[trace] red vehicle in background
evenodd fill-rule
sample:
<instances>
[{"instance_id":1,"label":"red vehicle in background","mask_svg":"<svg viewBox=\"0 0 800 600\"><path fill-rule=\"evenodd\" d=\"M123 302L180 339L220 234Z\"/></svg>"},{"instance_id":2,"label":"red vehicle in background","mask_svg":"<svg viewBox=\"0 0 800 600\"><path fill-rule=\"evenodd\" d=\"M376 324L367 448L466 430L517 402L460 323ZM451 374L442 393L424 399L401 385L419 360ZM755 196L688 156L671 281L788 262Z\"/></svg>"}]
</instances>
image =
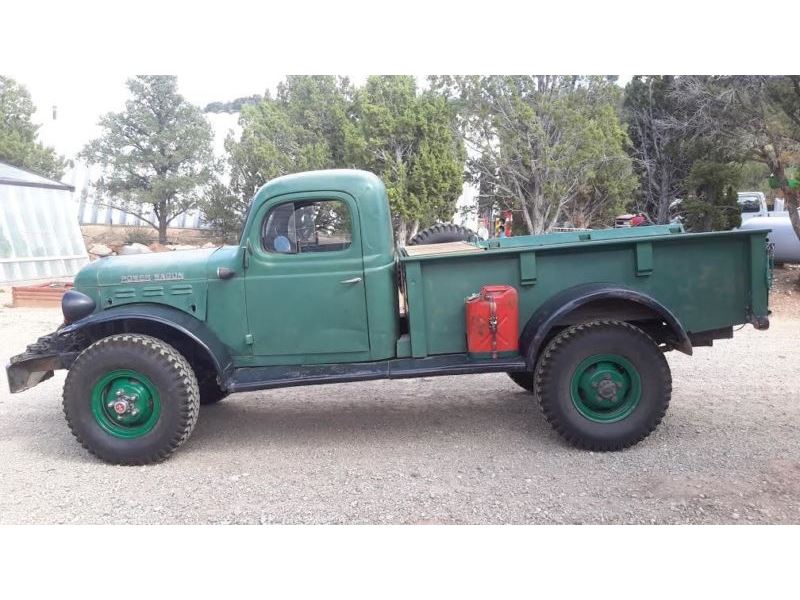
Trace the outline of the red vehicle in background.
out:
<instances>
[{"instance_id":1,"label":"red vehicle in background","mask_svg":"<svg viewBox=\"0 0 800 600\"><path fill-rule=\"evenodd\" d=\"M615 218L615 228L626 227L635 227L639 226L652 225L653 223L649 216L642 212L638 213L635 213L620 215Z\"/></svg>"}]
</instances>

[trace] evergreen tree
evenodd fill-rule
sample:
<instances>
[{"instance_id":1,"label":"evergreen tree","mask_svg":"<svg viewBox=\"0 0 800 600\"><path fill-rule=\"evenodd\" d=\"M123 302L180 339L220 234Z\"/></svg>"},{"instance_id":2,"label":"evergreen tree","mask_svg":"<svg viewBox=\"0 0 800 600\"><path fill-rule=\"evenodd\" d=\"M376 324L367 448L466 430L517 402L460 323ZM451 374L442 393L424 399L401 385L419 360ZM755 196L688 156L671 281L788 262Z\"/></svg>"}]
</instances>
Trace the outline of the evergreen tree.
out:
<instances>
[{"instance_id":1,"label":"evergreen tree","mask_svg":"<svg viewBox=\"0 0 800 600\"><path fill-rule=\"evenodd\" d=\"M706 159L698 159L693 164L688 180L690 195L682 204L685 226L690 232L729 230L741 225L741 216L738 201L737 187L741 177L741 165L734 163L724 163Z\"/></svg>"},{"instance_id":2,"label":"evergreen tree","mask_svg":"<svg viewBox=\"0 0 800 600\"><path fill-rule=\"evenodd\" d=\"M326 168L358 168L372 171L381 176L386 184L395 222L398 242L403 243L420 227L451 218L462 186L464 157L463 146L453 127L454 114L445 99L430 93L418 94L414 78L400 76L370 77L363 87L355 89L346 78L327 76L291 76L279 85L275 99L267 94L259 104L243 106L240 121L242 132L239 141L230 136L226 141L231 178L229 188L216 184L201 204L208 220L231 240L240 228L249 202L259 187L271 179L289 173Z\"/></svg>"},{"instance_id":3,"label":"evergreen tree","mask_svg":"<svg viewBox=\"0 0 800 600\"><path fill-rule=\"evenodd\" d=\"M36 108L27 89L11 78L0 76L0 161L16 166L29 169L42 175L54 179L59 179L64 176L65 160L51 148L45 146L37 140L38 126L31 121Z\"/></svg>"},{"instance_id":4,"label":"evergreen tree","mask_svg":"<svg viewBox=\"0 0 800 600\"><path fill-rule=\"evenodd\" d=\"M217 165L213 155L213 132L199 108L189 103L177 91L177 78L173 76L138 76L126 82L131 94L123 112L106 114L100 121L103 132L99 138L89 143L80 154L85 158L104 167L103 175L96 184L100 192L105 194L108 205L135 215L159 231L159 243L165 243L168 223L176 217L197 206L203 188L210 184ZM149 218L150 208L156 219Z\"/></svg>"},{"instance_id":5,"label":"evergreen tree","mask_svg":"<svg viewBox=\"0 0 800 600\"><path fill-rule=\"evenodd\" d=\"M381 176L387 188L398 243L404 244L418 229L442 220L449 220L455 211L456 201L462 190L465 155L463 144L454 131L454 113L445 98L430 92L417 95L415 78L408 76L372 76L356 94L352 118L346 129L347 164L369 170Z\"/></svg>"},{"instance_id":6,"label":"evergreen tree","mask_svg":"<svg viewBox=\"0 0 800 600\"><path fill-rule=\"evenodd\" d=\"M563 220L576 220L590 226L607 224L609 216L629 198L636 185L627 151L628 139L617 113L620 91L609 77L549 76L447 76L431 78L432 87L450 97L458 108L460 128L470 153L467 165L471 181L480 187L483 200L491 199L501 208L513 207L519 210L530 233L543 233Z\"/></svg>"},{"instance_id":7,"label":"evergreen tree","mask_svg":"<svg viewBox=\"0 0 800 600\"><path fill-rule=\"evenodd\" d=\"M692 162L684 148L685 135L672 126L674 120L681 118L681 108L674 94L675 76L635 76L625 87L623 106L623 116L631 140L630 151L636 173L641 181L633 208L637 212L645 212L657 223L667 223L669 219L669 206L676 198L685 196L687 181Z\"/></svg>"}]
</instances>

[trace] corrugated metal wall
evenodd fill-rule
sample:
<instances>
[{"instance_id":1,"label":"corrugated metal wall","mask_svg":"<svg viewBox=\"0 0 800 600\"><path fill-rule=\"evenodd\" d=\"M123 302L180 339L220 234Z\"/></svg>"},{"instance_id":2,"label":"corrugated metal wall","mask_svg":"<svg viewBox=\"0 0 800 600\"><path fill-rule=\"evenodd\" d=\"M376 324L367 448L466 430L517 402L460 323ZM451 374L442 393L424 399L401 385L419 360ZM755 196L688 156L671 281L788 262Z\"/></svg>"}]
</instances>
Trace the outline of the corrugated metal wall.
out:
<instances>
[{"instance_id":1,"label":"corrugated metal wall","mask_svg":"<svg viewBox=\"0 0 800 600\"><path fill-rule=\"evenodd\" d=\"M133 215L118 209L110 208L102 205L103 200L91 182L97 180L102 173L100 167L96 165L89 166L77 160L62 180L76 189L73 196L78 206L78 219L80 224L115 225L121 225L151 227L150 225ZM192 210L177 217L170 222L169 226L176 228L189 228L204 229L209 227L203 220L199 210ZM142 215L154 223L158 220L152 211Z\"/></svg>"},{"instance_id":2,"label":"corrugated metal wall","mask_svg":"<svg viewBox=\"0 0 800 600\"><path fill-rule=\"evenodd\" d=\"M77 219L76 208L70 191L25 186L0 184L0 282L63 277L71 277L89 261Z\"/></svg>"}]
</instances>

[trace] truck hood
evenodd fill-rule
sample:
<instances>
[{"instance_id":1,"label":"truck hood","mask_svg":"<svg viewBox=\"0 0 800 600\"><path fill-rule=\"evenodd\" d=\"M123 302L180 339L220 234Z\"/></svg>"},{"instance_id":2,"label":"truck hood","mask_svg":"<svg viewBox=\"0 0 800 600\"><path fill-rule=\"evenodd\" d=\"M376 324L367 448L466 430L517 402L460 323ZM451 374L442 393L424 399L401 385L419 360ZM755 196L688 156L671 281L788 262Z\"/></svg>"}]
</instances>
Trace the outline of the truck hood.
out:
<instances>
[{"instance_id":1,"label":"truck hood","mask_svg":"<svg viewBox=\"0 0 800 600\"><path fill-rule=\"evenodd\" d=\"M186 250L110 257L100 259L89 264L76 275L74 283L76 288L139 283L206 279L206 267L210 257L223 248L211 248L209 249Z\"/></svg>"}]
</instances>

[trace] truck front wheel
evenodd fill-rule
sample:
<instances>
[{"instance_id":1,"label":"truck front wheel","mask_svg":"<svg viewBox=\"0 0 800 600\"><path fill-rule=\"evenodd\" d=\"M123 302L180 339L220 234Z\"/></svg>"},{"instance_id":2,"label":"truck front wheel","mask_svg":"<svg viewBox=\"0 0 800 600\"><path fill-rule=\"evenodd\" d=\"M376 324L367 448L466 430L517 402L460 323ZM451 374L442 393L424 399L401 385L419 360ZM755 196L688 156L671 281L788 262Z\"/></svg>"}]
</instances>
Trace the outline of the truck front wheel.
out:
<instances>
[{"instance_id":1,"label":"truck front wheel","mask_svg":"<svg viewBox=\"0 0 800 600\"><path fill-rule=\"evenodd\" d=\"M198 418L200 396L196 377L187 360L172 346L154 337L135 334L121 334L104 338L91 345L78 356L68 372L63 393L63 407L67 422L72 432L84 448L104 461L116 464L135 465L158 462L168 457L189 438Z\"/></svg>"},{"instance_id":2,"label":"truck front wheel","mask_svg":"<svg viewBox=\"0 0 800 600\"><path fill-rule=\"evenodd\" d=\"M661 421L667 409L671 394L671 373L663 354L654 341L640 329L625 322L611 321L596 321L573 326L563 331L550 342L538 361L534 376L535 391L546 419L560 435L573 445L586 449L602 451L623 449L637 443L649 435Z\"/></svg>"}]
</instances>

